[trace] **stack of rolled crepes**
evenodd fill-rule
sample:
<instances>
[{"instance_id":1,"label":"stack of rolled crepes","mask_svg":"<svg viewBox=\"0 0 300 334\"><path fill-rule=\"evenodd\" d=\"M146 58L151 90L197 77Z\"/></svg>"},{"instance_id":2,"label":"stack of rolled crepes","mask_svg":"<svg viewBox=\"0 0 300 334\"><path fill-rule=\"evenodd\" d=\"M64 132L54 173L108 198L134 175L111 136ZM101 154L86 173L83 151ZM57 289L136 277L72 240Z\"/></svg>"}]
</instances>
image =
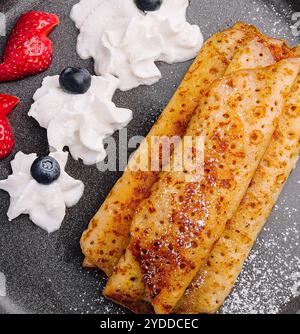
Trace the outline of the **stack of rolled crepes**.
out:
<instances>
[{"instance_id":1,"label":"stack of rolled crepes","mask_svg":"<svg viewBox=\"0 0 300 334\"><path fill-rule=\"evenodd\" d=\"M105 296L137 313L213 313L218 310L232 289L246 259L269 215L289 175L295 166L298 157L300 144L300 57L300 49L290 49L284 42L264 36L255 27L239 22L232 28L215 35L207 41L170 102L146 138L145 143L150 142L153 136L205 136L204 176L186 182L185 171L175 173L167 168L160 172L126 170L107 198L83 235L81 242L86 267L99 267L110 277L104 292ZM141 145L132 159L131 167L143 159L150 160L149 152ZM172 154L176 155L176 147Z\"/></svg>"}]
</instances>

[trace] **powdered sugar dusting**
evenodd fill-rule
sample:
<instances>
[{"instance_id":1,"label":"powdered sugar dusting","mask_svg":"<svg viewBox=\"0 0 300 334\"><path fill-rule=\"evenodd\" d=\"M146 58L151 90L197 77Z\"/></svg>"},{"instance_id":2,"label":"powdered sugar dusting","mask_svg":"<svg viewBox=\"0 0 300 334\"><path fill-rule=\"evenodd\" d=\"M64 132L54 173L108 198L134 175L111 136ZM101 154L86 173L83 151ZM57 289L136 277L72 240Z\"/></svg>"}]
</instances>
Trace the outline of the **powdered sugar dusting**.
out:
<instances>
[{"instance_id":1,"label":"powdered sugar dusting","mask_svg":"<svg viewBox=\"0 0 300 334\"><path fill-rule=\"evenodd\" d=\"M290 208L286 206L286 199L283 198L281 202L275 207L273 216L264 232L253 251L246 262L244 269L232 293L223 306L221 313L229 313L272 314L278 313L290 302L295 298L300 297L300 274L299 223L297 220L297 208ZM283 229L279 226L282 222L278 215L279 212L290 218L290 225ZM279 228L278 230L276 224Z\"/></svg>"},{"instance_id":2,"label":"powdered sugar dusting","mask_svg":"<svg viewBox=\"0 0 300 334\"><path fill-rule=\"evenodd\" d=\"M279 38L285 38L289 39L291 32L290 28L286 21L291 19L293 11L292 5L286 3L282 6L280 6L280 2L276 7L272 2L256 1L251 1L248 8L248 4L241 9L241 13L246 21L255 25L256 25L264 31L266 26L271 28L266 32L274 37Z\"/></svg>"}]
</instances>

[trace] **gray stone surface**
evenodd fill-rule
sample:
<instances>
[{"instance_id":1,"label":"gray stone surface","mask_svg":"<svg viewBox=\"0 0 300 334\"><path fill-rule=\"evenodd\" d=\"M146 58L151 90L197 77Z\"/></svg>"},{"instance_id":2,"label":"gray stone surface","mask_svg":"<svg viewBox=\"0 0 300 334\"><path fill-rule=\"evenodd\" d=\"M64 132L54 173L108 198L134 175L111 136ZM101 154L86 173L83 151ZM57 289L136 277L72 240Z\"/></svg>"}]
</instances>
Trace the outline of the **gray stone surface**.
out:
<instances>
[{"instance_id":1,"label":"gray stone surface","mask_svg":"<svg viewBox=\"0 0 300 334\"><path fill-rule=\"evenodd\" d=\"M7 298L0 298L0 309L4 312L60 313L122 313L124 310L103 299L100 292L105 282L104 276L100 273L85 271L81 268L82 256L79 245L79 237L119 176L119 173L101 173L94 167L86 167L70 158L67 170L73 177L81 179L86 185L85 194L77 206L69 210L61 230L56 233L49 235L32 224L25 215L11 223L7 221L6 213L9 203L9 196L4 192L0 192L0 272L5 273L7 285ZM288 285L290 277L299 271L299 263L295 259L300 257L299 242L300 199L299 195L300 165L291 177L282 195L277 208L273 213L253 253L257 259L249 261L235 289L233 297L229 298L222 312L259 312L266 313L275 312L296 313L300 308L300 302L296 292L289 296L291 290L279 289L281 285ZM22 102L9 117L16 137L15 153L20 150L27 153L47 154L46 133L35 121L27 116L34 92L40 86L44 76L58 74L64 67L72 65L83 66L92 71L92 61L81 61L75 51L77 32L69 17L70 9L78 0L54 0L43 1L27 0L0 0L0 11L5 12L9 31L20 14L26 10L37 9L56 13L60 16L61 24L51 35L54 45L54 60L50 69L45 73L17 82L0 85L0 92L19 96ZM240 20L255 24L268 34L287 39L293 44L297 43L290 30L292 12L300 9L298 0L293 1L201 0L190 0L189 21L199 24L206 38ZM140 87L130 92L124 93L118 92L114 99L119 106L131 108L134 112L134 118L128 128L129 136L146 134L174 91L190 63L171 65L162 64L163 79L157 84L150 87ZM0 179L6 178L10 173L10 159L0 161ZM274 274L274 280L270 283L263 275L266 267ZM0 40L0 51L2 51L6 40L3 36ZM268 293L279 296L269 302Z\"/></svg>"}]
</instances>

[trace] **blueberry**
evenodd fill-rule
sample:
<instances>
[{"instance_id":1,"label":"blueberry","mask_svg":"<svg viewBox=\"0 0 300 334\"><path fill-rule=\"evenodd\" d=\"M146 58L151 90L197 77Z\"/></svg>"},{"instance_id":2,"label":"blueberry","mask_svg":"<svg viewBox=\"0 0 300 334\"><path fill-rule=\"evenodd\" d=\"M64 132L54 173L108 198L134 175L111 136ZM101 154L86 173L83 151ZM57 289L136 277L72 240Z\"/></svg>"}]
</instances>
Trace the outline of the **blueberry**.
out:
<instances>
[{"instance_id":1,"label":"blueberry","mask_svg":"<svg viewBox=\"0 0 300 334\"><path fill-rule=\"evenodd\" d=\"M135 0L135 3L138 8L143 11L154 11L158 10L161 6L162 4L162 0Z\"/></svg>"},{"instance_id":2,"label":"blueberry","mask_svg":"<svg viewBox=\"0 0 300 334\"><path fill-rule=\"evenodd\" d=\"M48 185L52 183L58 179L60 175L61 172L59 163L53 158L49 156L44 156L46 157L41 157L36 159L33 163L31 167L31 174L34 179L39 183L41 184Z\"/></svg>"},{"instance_id":3,"label":"blueberry","mask_svg":"<svg viewBox=\"0 0 300 334\"><path fill-rule=\"evenodd\" d=\"M79 68L69 67L65 69L64 69L60 75L59 80L60 85L63 90L69 93L74 94L83 94L87 92L91 86L91 82L92 78L90 72L85 69Z\"/></svg>"}]
</instances>

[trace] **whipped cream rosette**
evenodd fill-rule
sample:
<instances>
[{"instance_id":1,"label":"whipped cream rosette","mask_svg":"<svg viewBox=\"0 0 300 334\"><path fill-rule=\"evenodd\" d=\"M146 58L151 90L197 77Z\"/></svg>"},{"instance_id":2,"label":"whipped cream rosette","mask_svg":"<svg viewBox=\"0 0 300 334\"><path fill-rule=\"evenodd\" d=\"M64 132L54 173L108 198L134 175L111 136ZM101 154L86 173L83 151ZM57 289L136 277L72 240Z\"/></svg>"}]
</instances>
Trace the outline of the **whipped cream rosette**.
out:
<instances>
[{"instance_id":1,"label":"whipped cream rosette","mask_svg":"<svg viewBox=\"0 0 300 334\"><path fill-rule=\"evenodd\" d=\"M119 108L111 101L114 93L118 87L119 80L111 75L107 75L103 77L91 76L91 85L87 92L83 94L73 94L64 90L59 83L59 76L47 77L44 80L41 88L37 90L33 97L35 101L28 114L37 120L40 126L47 129L48 141L51 150L61 151L67 146L74 160L82 159L85 164L89 165L97 163L105 159L106 153L103 142L105 138L111 135L116 131L126 126L132 120L132 111L128 109Z\"/></svg>"},{"instance_id":2,"label":"whipped cream rosette","mask_svg":"<svg viewBox=\"0 0 300 334\"><path fill-rule=\"evenodd\" d=\"M71 18L75 23L80 32L78 39L77 52L82 59L94 58L96 74L101 75L111 74L120 78L120 90L128 90L143 84L150 85L156 82L161 78L161 74L154 61L161 61L169 63L183 62L195 57L203 44L203 37L198 26L189 24L186 19L186 12L189 4L189 0L163 0L160 8L154 11L144 12L138 9L134 0L82 0L71 10Z\"/></svg>"},{"instance_id":3,"label":"whipped cream rosette","mask_svg":"<svg viewBox=\"0 0 300 334\"><path fill-rule=\"evenodd\" d=\"M83 194L84 186L82 182L74 179L67 174L64 170L67 162L68 156L68 152L61 152L51 153L50 157L54 159L60 165L60 172L56 179L48 185L37 182L32 175L31 169L33 164L37 158L37 154L31 154L27 155L19 151L11 163L12 173L7 180L0 181L0 189L7 191L10 195L11 199L10 206L7 214L10 221L16 218L22 214L28 214L33 223L50 233L59 229L66 213L66 207L72 207L79 201Z\"/></svg>"}]
</instances>

